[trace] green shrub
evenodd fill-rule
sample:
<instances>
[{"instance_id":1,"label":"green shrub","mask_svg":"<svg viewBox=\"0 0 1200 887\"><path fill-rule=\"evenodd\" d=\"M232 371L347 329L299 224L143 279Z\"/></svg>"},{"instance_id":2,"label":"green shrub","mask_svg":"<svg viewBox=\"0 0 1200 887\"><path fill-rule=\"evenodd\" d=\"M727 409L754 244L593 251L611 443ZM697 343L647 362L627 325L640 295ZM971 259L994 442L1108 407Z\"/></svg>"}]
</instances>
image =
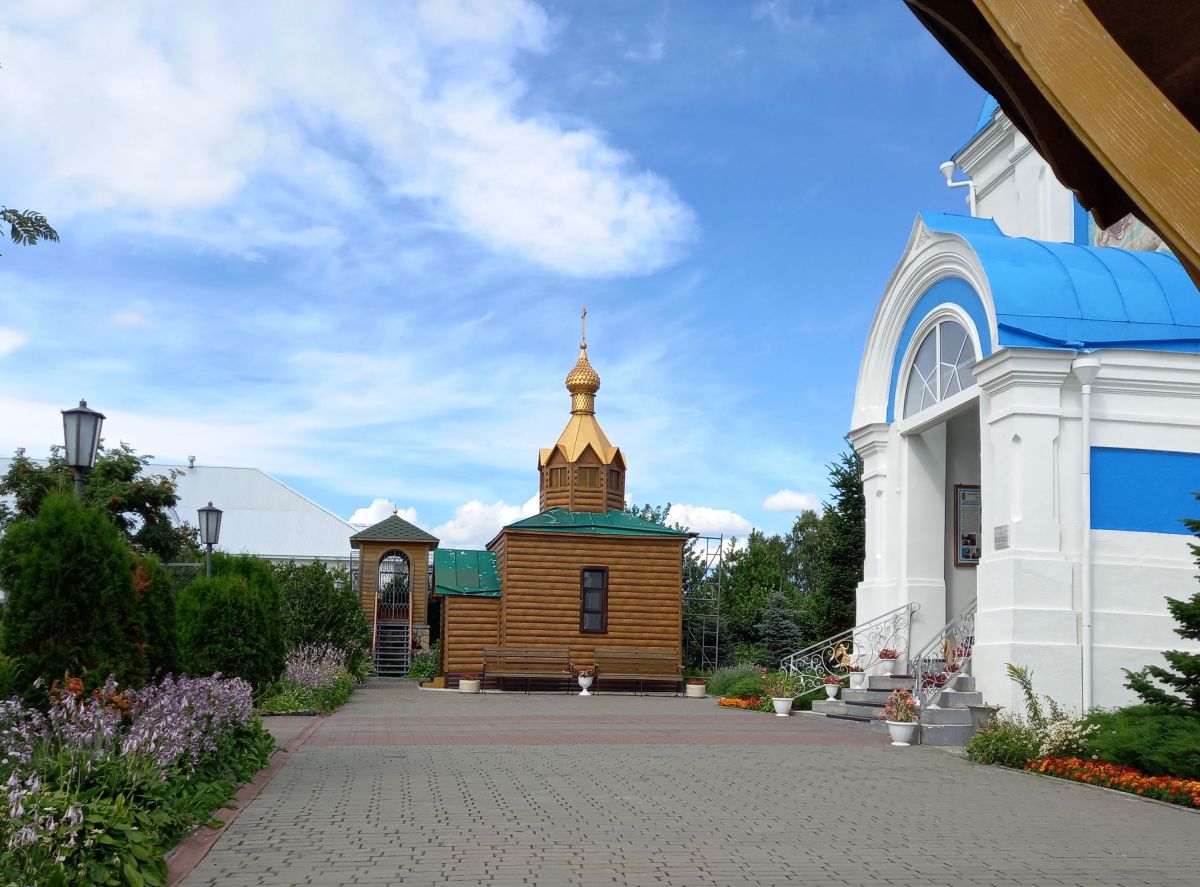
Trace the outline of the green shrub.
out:
<instances>
[{"instance_id":1,"label":"green shrub","mask_svg":"<svg viewBox=\"0 0 1200 887\"><path fill-rule=\"evenodd\" d=\"M418 653L413 660L407 677L425 679L435 677L441 673L440 658L440 641L429 650Z\"/></svg>"},{"instance_id":2,"label":"green shrub","mask_svg":"<svg viewBox=\"0 0 1200 887\"><path fill-rule=\"evenodd\" d=\"M1116 710L1091 712L1085 719L1086 723L1096 725L1097 730L1086 739L1090 753L1109 762L1133 767L1149 775L1166 775L1200 780L1200 716L1180 707L1157 705L1141 705Z\"/></svg>"},{"instance_id":3,"label":"green shrub","mask_svg":"<svg viewBox=\"0 0 1200 887\"><path fill-rule=\"evenodd\" d=\"M1039 757L1042 739L1039 729L1025 723L1017 716L1006 713L998 713L993 717L989 726L972 737L965 748L965 757L974 761L1021 769L1030 761Z\"/></svg>"},{"instance_id":4,"label":"green shrub","mask_svg":"<svg viewBox=\"0 0 1200 887\"><path fill-rule=\"evenodd\" d=\"M734 685L745 679L750 678L761 682L761 670L755 663L744 663L736 665L718 669L710 677L708 683L708 693L720 697L735 695L729 692ZM752 695L760 695L758 692Z\"/></svg>"},{"instance_id":5,"label":"green shrub","mask_svg":"<svg viewBox=\"0 0 1200 887\"><path fill-rule=\"evenodd\" d=\"M273 692L266 697L258 707L261 712L269 714L280 714L312 711L327 714L349 701L357 682L348 671L340 671L331 682L317 688L307 688L286 679L281 680Z\"/></svg>"},{"instance_id":6,"label":"green shrub","mask_svg":"<svg viewBox=\"0 0 1200 887\"><path fill-rule=\"evenodd\" d=\"M762 620L755 627L764 654L760 662L773 668L778 668L781 660L799 650L801 634L795 619L795 613L787 597L781 590L773 592L762 612Z\"/></svg>"},{"instance_id":7,"label":"green shrub","mask_svg":"<svg viewBox=\"0 0 1200 887\"><path fill-rule=\"evenodd\" d=\"M306 644L328 644L345 651L349 669L357 673L369 655L371 641L370 628L346 570L328 568L319 562L303 565L290 563L274 565L280 596L281 628L287 649L292 650Z\"/></svg>"},{"instance_id":8,"label":"green shrub","mask_svg":"<svg viewBox=\"0 0 1200 887\"><path fill-rule=\"evenodd\" d=\"M0 653L0 701L6 700L20 693L21 688L18 679L19 672L17 660Z\"/></svg>"},{"instance_id":9,"label":"green shrub","mask_svg":"<svg viewBox=\"0 0 1200 887\"><path fill-rule=\"evenodd\" d=\"M151 675L174 673L179 670L179 662L175 616L175 603L174 580L170 573L154 555L134 555L134 584L148 669Z\"/></svg>"},{"instance_id":10,"label":"green shrub","mask_svg":"<svg viewBox=\"0 0 1200 887\"><path fill-rule=\"evenodd\" d=\"M46 686L67 674L84 676L90 688L102 684L110 673L123 685L140 685L148 676L135 597L131 551L112 522L98 508L81 506L69 495L55 494L47 497L35 518L10 524L0 542L0 585L9 591L0 638L0 652L19 661L17 689L32 701L45 701L45 688L36 691L33 684L40 677Z\"/></svg>"},{"instance_id":11,"label":"green shrub","mask_svg":"<svg viewBox=\"0 0 1200 887\"><path fill-rule=\"evenodd\" d=\"M263 582L263 572L239 562L255 560L251 558L223 558L221 574L195 581L180 594L177 610L177 621L181 664L190 675L220 674L245 678L260 693L275 680L283 670L285 655L279 623L278 595L270 568L264 564L269 582Z\"/></svg>"}]
</instances>

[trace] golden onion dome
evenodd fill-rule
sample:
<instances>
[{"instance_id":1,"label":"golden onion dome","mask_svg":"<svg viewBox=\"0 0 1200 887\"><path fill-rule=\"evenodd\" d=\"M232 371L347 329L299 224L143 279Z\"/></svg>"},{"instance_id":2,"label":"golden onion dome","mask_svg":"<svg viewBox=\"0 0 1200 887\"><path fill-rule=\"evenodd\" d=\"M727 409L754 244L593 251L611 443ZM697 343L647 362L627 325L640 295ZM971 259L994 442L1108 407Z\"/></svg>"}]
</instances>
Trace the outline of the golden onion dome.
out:
<instances>
[{"instance_id":1,"label":"golden onion dome","mask_svg":"<svg viewBox=\"0 0 1200 887\"><path fill-rule=\"evenodd\" d=\"M600 378L598 374L590 364L586 354L586 343L582 343L578 361L566 377L565 383L568 390L572 395L579 394L595 394L600 386Z\"/></svg>"}]
</instances>

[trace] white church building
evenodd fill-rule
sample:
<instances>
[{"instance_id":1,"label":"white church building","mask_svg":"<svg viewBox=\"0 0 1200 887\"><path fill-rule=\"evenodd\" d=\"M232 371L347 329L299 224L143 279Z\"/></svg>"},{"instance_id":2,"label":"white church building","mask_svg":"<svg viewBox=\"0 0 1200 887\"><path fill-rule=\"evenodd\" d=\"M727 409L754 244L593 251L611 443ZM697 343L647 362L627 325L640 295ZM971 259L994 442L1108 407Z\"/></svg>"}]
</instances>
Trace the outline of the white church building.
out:
<instances>
[{"instance_id":1,"label":"white church building","mask_svg":"<svg viewBox=\"0 0 1200 887\"><path fill-rule=\"evenodd\" d=\"M989 100L974 136L953 160L967 177L971 215L921 214L873 319L857 384L850 441L864 460L867 560L857 599L859 625L912 603L911 656L924 644L970 658L970 671L986 702L1021 709L1019 691L1006 677L1005 662L1032 667L1037 690L1076 710L1130 703L1123 670L1161 661L1160 651L1189 646L1174 633L1164 597L1187 598L1200 588L1183 518L1200 514L1200 361L1200 294L1179 263L1136 221L1099 232L1024 138Z\"/></svg>"}]
</instances>

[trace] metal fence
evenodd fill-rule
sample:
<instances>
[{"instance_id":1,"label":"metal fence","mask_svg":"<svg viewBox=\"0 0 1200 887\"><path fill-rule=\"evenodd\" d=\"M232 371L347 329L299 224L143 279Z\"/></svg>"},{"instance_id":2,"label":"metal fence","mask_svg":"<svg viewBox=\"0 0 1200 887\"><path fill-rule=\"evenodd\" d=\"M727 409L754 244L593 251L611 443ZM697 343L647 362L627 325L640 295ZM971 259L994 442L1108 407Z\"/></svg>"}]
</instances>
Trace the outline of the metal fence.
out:
<instances>
[{"instance_id":1,"label":"metal fence","mask_svg":"<svg viewBox=\"0 0 1200 887\"><path fill-rule=\"evenodd\" d=\"M177 593L181 591L197 579L205 576L205 565L201 563L169 563L165 565L173 580L174 589Z\"/></svg>"}]
</instances>

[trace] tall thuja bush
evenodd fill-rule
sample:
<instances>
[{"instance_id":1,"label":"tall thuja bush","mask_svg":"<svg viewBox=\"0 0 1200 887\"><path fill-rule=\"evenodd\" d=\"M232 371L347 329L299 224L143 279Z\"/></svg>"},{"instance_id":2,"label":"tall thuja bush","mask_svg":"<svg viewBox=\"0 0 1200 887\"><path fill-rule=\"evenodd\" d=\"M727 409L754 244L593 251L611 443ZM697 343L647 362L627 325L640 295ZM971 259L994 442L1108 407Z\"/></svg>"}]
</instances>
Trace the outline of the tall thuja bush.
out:
<instances>
[{"instance_id":1,"label":"tall thuja bush","mask_svg":"<svg viewBox=\"0 0 1200 887\"><path fill-rule=\"evenodd\" d=\"M152 555L135 555L133 561L133 577L148 670L152 676L173 673L179 670L179 662L175 616L175 598L173 577L158 559Z\"/></svg>"},{"instance_id":2,"label":"tall thuja bush","mask_svg":"<svg viewBox=\"0 0 1200 887\"><path fill-rule=\"evenodd\" d=\"M800 631L794 618L794 611L784 593L778 590L772 593L763 612L762 620L756 627L759 641L764 650L764 665L769 664L777 668L783 658L797 651L800 646Z\"/></svg>"},{"instance_id":3,"label":"tall thuja bush","mask_svg":"<svg viewBox=\"0 0 1200 887\"><path fill-rule=\"evenodd\" d=\"M45 690L33 687L39 677L46 686L65 675L84 675L90 685L101 685L110 674L124 684L140 685L147 677L146 645L135 593L131 551L113 524L100 509L78 505L70 495L54 494L47 497L34 518L11 524L0 541L0 585L9 591L0 634L0 652L16 662L16 682L26 697L44 702Z\"/></svg>"},{"instance_id":4,"label":"tall thuja bush","mask_svg":"<svg viewBox=\"0 0 1200 887\"><path fill-rule=\"evenodd\" d=\"M1146 704L1187 708L1200 713L1200 652L1166 651L1163 656L1169 667L1148 666L1136 673L1127 670L1127 687L1137 693ZM1184 639L1200 641L1200 590L1186 600L1167 598L1168 608L1178 624L1174 631ZM1184 524L1195 534L1200 537L1200 519L1185 519ZM1191 549L1200 565L1200 545L1192 544ZM1176 691L1176 695L1158 684ZM1195 496L1200 500L1200 492Z\"/></svg>"},{"instance_id":5,"label":"tall thuja bush","mask_svg":"<svg viewBox=\"0 0 1200 887\"><path fill-rule=\"evenodd\" d=\"M195 675L219 674L245 678L260 692L280 676L285 663L285 647L282 636L278 587L270 565L253 557L216 555L214 559L214 576L193 581L180 595L176 613L181 665L189 673Z\"/></svg>"},{"instance_id":6,"label":"tall thuja bush","mask_svg":"<svg viewBox=\"0 0 1200 887\"><path fill-rule=\"evenodd\" d=\"M354 672L368 656L370 648L370 628L346 570L328 568L320 562L302 565L290 562L273 566L280 590L281 624L284 641L289 651L305 645L330 645L345 652L349 669Z\"/></svg>"}]
</instances>

